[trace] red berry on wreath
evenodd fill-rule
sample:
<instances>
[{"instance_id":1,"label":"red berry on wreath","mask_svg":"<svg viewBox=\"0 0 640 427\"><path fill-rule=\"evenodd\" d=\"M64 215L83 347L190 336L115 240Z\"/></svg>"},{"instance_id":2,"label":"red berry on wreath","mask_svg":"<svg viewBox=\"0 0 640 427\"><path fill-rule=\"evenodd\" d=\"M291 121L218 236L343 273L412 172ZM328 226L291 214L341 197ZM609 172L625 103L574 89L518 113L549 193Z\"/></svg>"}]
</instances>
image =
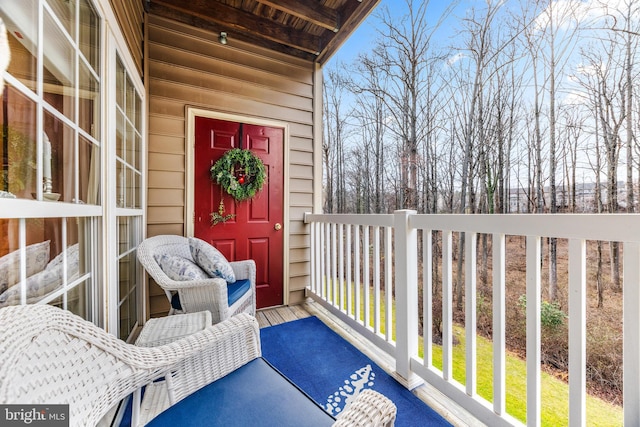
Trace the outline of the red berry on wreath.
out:
<instances>
[{"instance_id":1,"label":"red berry on wreath","mask_svg":"<svg viewBox=\"0 0 640 427\"><path fill-rule=\"evenodd\" d=\"M245 180L244 176L240 176L238 180L239 184L244 184Z\"/></svg>"}]
</instances>

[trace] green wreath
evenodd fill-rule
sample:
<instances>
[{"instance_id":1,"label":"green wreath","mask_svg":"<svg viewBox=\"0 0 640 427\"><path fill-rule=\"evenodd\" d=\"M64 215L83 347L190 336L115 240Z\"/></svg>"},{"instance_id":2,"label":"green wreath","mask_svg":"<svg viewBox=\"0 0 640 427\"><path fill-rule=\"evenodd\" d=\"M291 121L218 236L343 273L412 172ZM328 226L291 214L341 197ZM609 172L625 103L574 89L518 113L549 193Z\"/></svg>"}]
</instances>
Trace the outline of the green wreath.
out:
<instances>
[{"instance_id":1,"label":"green wreath","mask_svg":"<svg viewBox=\"0 0 640 427\"><path fill-rule=\"evenodd\" d=\"M266 171L263 162L248 149L240 149L236 148L228 151L211 167L210 171L211 179L217 183L229 194L236 200L241 201L254 197L257 191L261 190L266 180Z\"/></svg>"}]
</instances>

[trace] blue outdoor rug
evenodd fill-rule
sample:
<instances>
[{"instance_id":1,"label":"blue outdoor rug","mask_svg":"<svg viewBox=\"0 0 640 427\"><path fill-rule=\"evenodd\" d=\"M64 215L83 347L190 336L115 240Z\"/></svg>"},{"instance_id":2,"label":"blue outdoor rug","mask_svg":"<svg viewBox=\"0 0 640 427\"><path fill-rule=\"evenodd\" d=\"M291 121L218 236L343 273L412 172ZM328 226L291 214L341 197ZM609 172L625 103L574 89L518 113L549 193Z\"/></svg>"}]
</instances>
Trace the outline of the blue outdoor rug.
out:
<instances>
[{"instance_id":1,"label":"blue outdoor rug","mask_svg":"<svg viewBox=\"0 0 640 427\"><path fill-rule=\"evenodd\" d=\"M260 330L263 357L303 390L329 413L336 417L346 404L364 389L370 388L383 394L394 402L397 408L396 427L419 426L450 426L452 425L401 385L370 359L315 317L310 317L275 326L264 328Z\"/></svg>"}]
</instances>

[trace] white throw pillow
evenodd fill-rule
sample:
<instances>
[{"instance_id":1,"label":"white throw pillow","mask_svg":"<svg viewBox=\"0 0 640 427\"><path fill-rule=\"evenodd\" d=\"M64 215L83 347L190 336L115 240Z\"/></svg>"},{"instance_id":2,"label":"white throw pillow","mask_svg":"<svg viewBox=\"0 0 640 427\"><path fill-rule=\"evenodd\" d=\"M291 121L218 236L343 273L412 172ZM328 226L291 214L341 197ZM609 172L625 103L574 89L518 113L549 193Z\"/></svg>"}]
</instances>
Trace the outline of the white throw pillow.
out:
<instances>
[{"instance_id":1,"label":"white throw pillow","mask_svg":"<svg viewBox=\"0 0 640 427\"><path fill-rule=\"evenodd\" d=\"M0 294L16 284L20 279L20 252L17 250L0 258ZM30 245L25 248L26 258L26 276L29 277L43 270L49 261L50 251L50 240Z\"/></svg>"},{"instance_id":2,"label":"white throw pillow","mask_svg":"<svg viewBox=\"0 0 640 427\"><path fill-rule=\"evenodd\" d=\"M45 269L27 278L26 283L26 288L27 304L35 303L50 293L56 290L62 285L64 273L63 266L63 251L48 264ZM78 243L69 247L67 251L67 273L70 281L78 277L79 273L79 258ZM21 283L17 283L0 295L0 307L11 305L19 304L21 296Z\"/></svg>"},{"instance_id":3,"label":"white throw pillow","mask_svg":"<svg viewBox=\"0 0 640 427\"><path fill-rule=\"evenodd\" d=\"M236 280L234 272L230 264L221 252L208 243L200 239L192 237L188 237L191 254L196 264L210 276L222 278L229 283L234 283Z\"/></svg>"},{"instance_id":4,"label":"white throw pillow","mask_svg":"<svg viewBox=\"0 0 640 427\"><path fill-rule=\"evenodd\" d=\"M200 267L190 260L176 255L160 254L162 255L155 256L156 261L162 270L170 279L178 281L198 280L207 279L210 277Z\"/></svg>"}]
</instances>

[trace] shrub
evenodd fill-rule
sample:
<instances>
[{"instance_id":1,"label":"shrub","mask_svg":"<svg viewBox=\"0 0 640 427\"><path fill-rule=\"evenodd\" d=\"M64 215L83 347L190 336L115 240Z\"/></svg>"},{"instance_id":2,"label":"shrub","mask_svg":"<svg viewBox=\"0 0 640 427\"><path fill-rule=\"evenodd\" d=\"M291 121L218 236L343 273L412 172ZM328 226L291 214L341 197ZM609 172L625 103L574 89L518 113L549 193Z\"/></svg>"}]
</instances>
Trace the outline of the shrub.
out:
<instances>
[{"instance_id":1,"label":"shrub","mask_svg":"<svg viewBox=\"0 0 640 427\"><path fill-rule=\"evenodd\" d=\"M546 301L542 301L541 306L541 326L550 331L557 331L564 323L564 319L568 317L561 309L559 303L550 303ZM526 295L520 295L518 304L526 311Z\"/></svg>"}]
</instances>

